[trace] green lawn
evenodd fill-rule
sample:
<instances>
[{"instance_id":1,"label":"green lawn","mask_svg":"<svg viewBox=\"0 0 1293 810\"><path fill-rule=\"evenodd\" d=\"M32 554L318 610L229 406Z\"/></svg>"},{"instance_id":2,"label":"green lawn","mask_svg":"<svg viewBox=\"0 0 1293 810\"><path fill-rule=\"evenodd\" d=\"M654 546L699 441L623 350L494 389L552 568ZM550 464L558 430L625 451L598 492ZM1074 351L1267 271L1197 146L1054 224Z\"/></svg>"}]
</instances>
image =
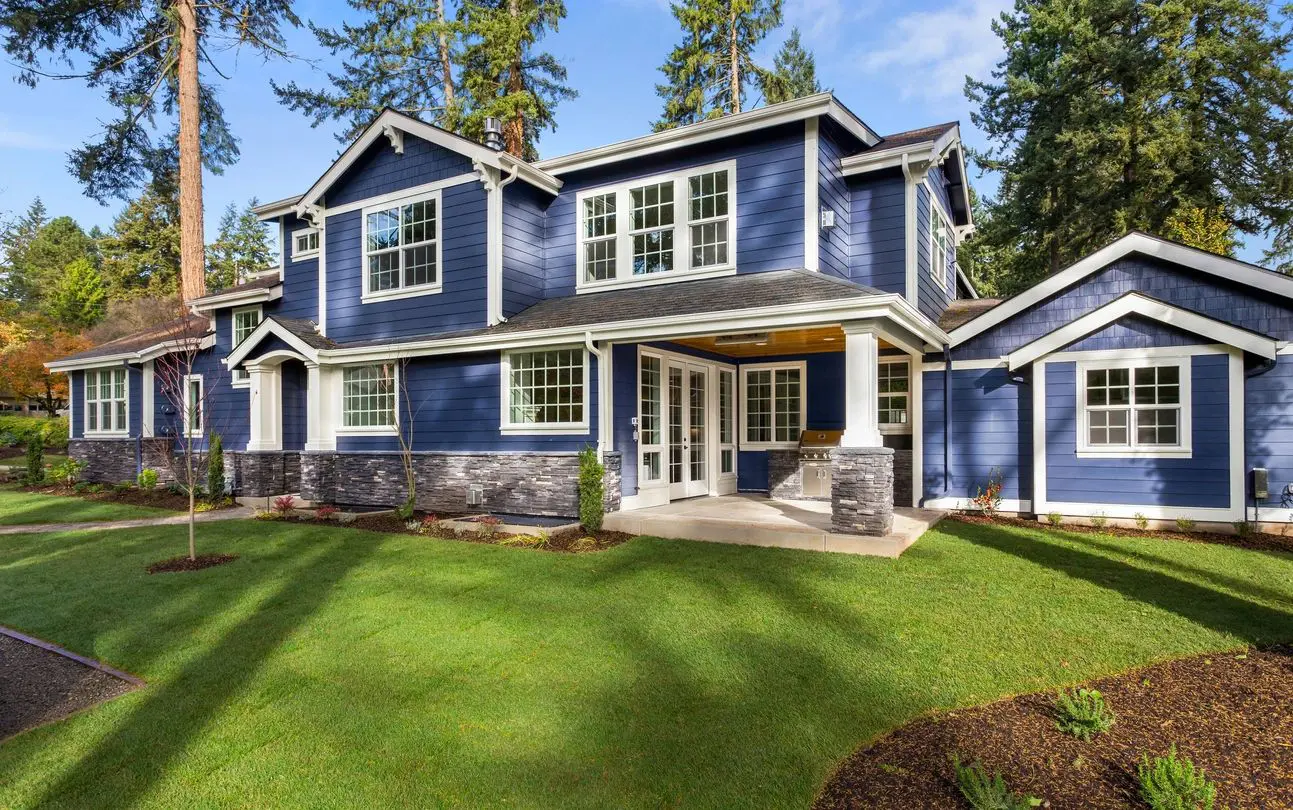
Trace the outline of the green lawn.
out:
<instances>
[{"instance_id":1,"label":"green lawn","mask_svg":"<svg viewBox=\"0 0 1293 810\"><path fill-rule=\"evenodd\" d=\"M0 487L0 525L15 525L117 520L173 516L177 512L158 508L91 501L76 497L45 495L25 492L12 487Z\"/></svg>"},{"instance_id":2,"label":"green lawn","mask_svg":"<svg viewBox=\"0 0 1293 810\"><path fill-rule=\"evenodd\" d=\"M182 528L0 537L0 622L110 662L150 680L151 687L0 745L0 807L419 806L495 807L803 807L838 761L865 741L921 713L1082 680L1169 657L1293 638L1293 556L1207 545L1065 534L944 523L897 561L641 538L606 552L578 556L329 528L233 521L199 527L201 549L238 552L236 563L195 574L147 576L144 564L183 551Z\"/></svg>"}]
</instances>

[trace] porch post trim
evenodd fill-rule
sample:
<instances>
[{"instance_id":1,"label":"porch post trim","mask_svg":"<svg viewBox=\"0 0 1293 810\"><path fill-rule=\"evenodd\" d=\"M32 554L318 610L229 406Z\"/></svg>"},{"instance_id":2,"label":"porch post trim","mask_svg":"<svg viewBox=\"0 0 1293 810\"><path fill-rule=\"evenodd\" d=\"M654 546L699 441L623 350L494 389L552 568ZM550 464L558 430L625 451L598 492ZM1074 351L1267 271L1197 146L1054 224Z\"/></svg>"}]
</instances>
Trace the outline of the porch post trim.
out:
<instances>
[{"instance_id":1,"label":"porch post trim","mask_svg":"<svg viewBox=\"0 0 1293 810\"><path fill-rule=\"evenodd\" d=\"M878 424L878 328L873 325L855 325L845 324L845 390L846 408L845 430L840 446L854 448L879 447L883 444Z\"/></svg>"},{"instance_id":2,"label":"porch post trim","mask_svg":"<svg viewBox=\"0 0 1293 810\"><path fill-rule=\"evenodd\" d=\"M252 365L247 367L250 381L249 425L250 429L247 450L251 452L277 451L282 449L281 397L279 379L281 366Z\"/></svg>"}]
</instances>

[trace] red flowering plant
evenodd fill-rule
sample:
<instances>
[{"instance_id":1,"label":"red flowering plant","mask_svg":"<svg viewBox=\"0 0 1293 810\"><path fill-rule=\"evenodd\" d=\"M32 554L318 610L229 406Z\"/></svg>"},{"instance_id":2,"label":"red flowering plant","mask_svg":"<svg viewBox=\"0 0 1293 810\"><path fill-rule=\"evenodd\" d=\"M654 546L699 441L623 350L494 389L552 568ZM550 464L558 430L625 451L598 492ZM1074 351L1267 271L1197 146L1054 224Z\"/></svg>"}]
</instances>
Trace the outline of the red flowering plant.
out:
<instances>
[{"instance_id":1,"label":"red flowering plant","mask_svg":"<svg viewBox=\"0 0 1293 810\"><path fill-rule=\"evenodd\" d=\"M317 519L326 521L332 519L340 511L337 507L330 505L324 505L319 507L314 511Z\"/></svg>"},{"instance_id":2,"label":"red flowering plant","mask_svg":"<svg viewBox=\"0 0 1293 810\"><path fill-rule=\"evenodd\" d=\"M986 485L978 487L976 496L972 500L973 506L989 517L994 517L1001 507L1003 484L1001 470L995 466L990 473Z\"/></svg>"},{"instance_id":3,"label":"red flowering plant","mask_svg":"<svg viewBox=\"0 0 1293 810\"><path fill-rule=\"evenodd\" d=\"M295 506L295 498L291 495L284 495L275 498L272 505L274 510L280 514L285 515L293 510Z\"/></svg>"}]
</instances>

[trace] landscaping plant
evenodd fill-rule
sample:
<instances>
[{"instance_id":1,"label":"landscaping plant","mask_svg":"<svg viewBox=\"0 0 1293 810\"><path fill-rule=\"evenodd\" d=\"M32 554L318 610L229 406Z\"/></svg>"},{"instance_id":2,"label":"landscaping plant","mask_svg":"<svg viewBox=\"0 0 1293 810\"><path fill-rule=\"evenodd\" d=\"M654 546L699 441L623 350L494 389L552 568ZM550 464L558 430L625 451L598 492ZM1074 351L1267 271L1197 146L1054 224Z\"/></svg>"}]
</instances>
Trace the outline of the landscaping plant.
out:
<instances>
[{"instance_id":1,"label":"landscaping plant","mask_svg":"<svg viewBox=\"0 0 1293 810\"><path fill-rule=\"evenodd\" d=\"M995 467L990 471L986 487L981 486L977 488L977 494L972 500L973 505L989 517L994 517L999 510L1002 502L1003 481L1002 474L999 468Z\"/></svg>"},{"instance_id":2,"label":"landscaping plant","mask_svg":"<svg viewBox=\"0 0 1293 810\"><path fill-rule=\"evenodd\" d=\"M982 764L976 761L963 766L958 757L954 755L953 762L958 788L968 803L976 810L1024 810L1042 805L1041 800L1031 796L1024 796L1011 792L999 772L989 776Z\"/></svg>"},{"instance_id":3,"label":"landscaping plant","mask_svg":"<svg viewBox=\"0 0 1293 810\"><path fill-rule=\"evenodd\" d=\"M337 507L330 505L324 505L319 507L315 511L315 515L317 519L325 521L331 520L339 511Z\"/></svg>"},{"instance_id":4,"label":"landscaping plant","mask_svg":"<svg viewBox=\"0 0 1293 810\"><path fill-rule=\"evenodd\" d=\"M1176 747L1173 743L1166 757L1156 757L1151 760L1148 754L1143 754L1138 774L1142 799L1154 810L1213 810L1216 796L1216 785L1207 779L1203 770L1196 768L1190 759L1177 757Z\"/></svg>"},{"instance_id":5,"label":"landscaping plant","mask_svg":"<svg viewBox=\"0 0 1293 810\"><path fill-rule=\"evenodd\" d=\"M478 519L480 535L487 538L494 538L498 534L502 521L499 517L488 515Z\"/></svg>"},{"instance_id":6,"label":"landscaping plant","mask_svg":"<svg viewBox=\"0 0 1293 810\"><path fill-rule=\"evenodd\" d=\"M273 510L281 516L285 516L293 510L295 506L295 499L291 494L275 497L272 503Z\"/></svg>"},{"instance_id":7,"label":"landscaping plant","mask_svg":"<svg viewBox=\"0 0 1293 810\"><path fill-rule=\"evenodd\" d=\"M1177 518L1175 522L1178 530L1182 532L1190 532L1194 530L1196 523L1193 519L1183 518Z\"/></svg>"},{"instance_id":8,"label":"landscaping plant","mask_svg":"<svg viewBox=\"0 0 1293 810\"><path fill-rule=\"evenodd\" d=\"M155 489L158 483L159 477L157 471L145 468L137 474L137 484L140 490L145 491L151 491Z\"/></svg>"},{"instance_id":9,"label":"landscaping plant","mask_svg":"<svg viewBox=\"0 0 1293 810\"><path fill-rule=\"evenodd\" d=\"M66 458L51 468L50 473L51 478L60 484L70 487L76 485L88 463L70 458Z\"/></svg>"},{"instance_id":10,"label":"landscaping plant","mask_svg":"<svg viewBox=\"0 0 1293 810\"><path fill-rule=\"evenodd\" d=\"M1134 514L1133 519L1138 529L1142 530L1146 530L1148 526L1148 518L1142 513L1138 512Z\"/></svg>"},{"instance_id":11,"label":"landscaping plant","mask_svg":"<svg viewBox=\"0 0 1293 810\"><path fill-rule=\"evenodd\" d=\"M601 530L604 514L604 467L599 461L596 449L592 447L584 447L579 454L579 479L578 484L580 521L585 530L594 532Z\"/></svg>"},{"instance_id":12,"label":"landscaping plant","mask_svg":"<svg viewBox=\"0 0 1293 810\"><path fill-rule=\"evenodd\" d=\"M1101 693L1097 689L1080 688L1059 692L1056 701L1056 726L1060 731L1088 742L1097 734L1106 732L1115 724L1116 716L1108 707Z\"/></svg>"},{"instance_id":13,"label":"landscaping plant","mask_svg":"<svg viewBox=\"0 0 1293 810\"><path fill-rule=\"evenodd\" d=\"M1047 520L1052 527L1060 527L1062 520L1062 515L1058 512L1051 512L1047 514Z\"/></svg>"},{"instance_id":14,"label":"landscaping plant","mask_svg":"<svg viewBox=\"0 0 1293 810\"><path fill-rule=\"evenodd\" d=\"M1236 535L1240 537L1248 537L1253 531L1253 525L1246 521L1236 521L1233 525Z\"/></svg>"},{"instance_id":15,"label":"landscaping plant","mask_svg":"<svg viewBox=\"0 0 1293 810\"><path fill-rule=\"evenodd\" d=\"M1098 530L1101 530L1105 528L1108 522L1108 517L1102 514L1092 515L1090 519L1091 525Z\"/></svg>"},{"instance_id":16,"label":"landscaping plant","mask_svg":"<svg viewBox=\"0 0 1293 810\"><path fill-rule=\"evenodd\" d=\"M39 439L32 439L27 442L26 453L26 471L24 480L26 484L34 486L40 484L44 479L43 450L43 442Z\"/></svg>"},{"instance_id":17,"label":"landscaping plant","mask_svg":"<svg viewBox=\"0 0 1293 810\"><path fill-rule=\"evenodd\" d=\"M209 440L207 456L207 491L212 501L217 503L223 500L226 487L222 443L222 439L219 433L212 433Z\"/></svg>"}]
</instances>

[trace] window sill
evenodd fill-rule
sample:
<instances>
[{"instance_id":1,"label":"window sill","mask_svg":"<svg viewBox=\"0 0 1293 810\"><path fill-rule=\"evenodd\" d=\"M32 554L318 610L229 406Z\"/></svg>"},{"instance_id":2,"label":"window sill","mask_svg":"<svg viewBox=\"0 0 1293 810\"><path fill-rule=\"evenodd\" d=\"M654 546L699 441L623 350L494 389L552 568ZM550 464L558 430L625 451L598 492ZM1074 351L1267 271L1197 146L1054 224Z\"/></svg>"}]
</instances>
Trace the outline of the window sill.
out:
<instances>
[{"instance_id":1,"label":"window sill","mask_svg":"<svg viewBox=\"0 0 1293 810\"><path fill-rule=\"evenodd\" d=\"M559 424L501 425L500 430L501 435L587 435L591 427L586 423L581 424Z\"/></svg>"},{"instance_id":2,"label":"window sill","mask_svg":"<svg viewBox=\"0 0 1293 810\"><path fill-rule=\"evenodd\" d=\"M735 265L729 264L723 266L698 270L681 270L637 276L630 276L626 278L593 282L578 282L576 294L599 292L614 289L651 286L670 283L734 275L736 271Z\"/></svg>"},{"instance_id":3,"label":"window sill","mask_svg":"<svg viewBox=\"0 0 1293 810\"><path fill-rule=\"evenodd\" d=\"M236 379L231 381L229 385L233 388L242 389L250 388L251 382L249 378L248 379L240 380Z\"/></svg>"},{"instance_id":4,"label":"window sill","mask_svg":"<svg viewBox=\"0 0 1293 810\"><path fill-rule=\"evenodd\" d=\"M340 436L397 436L397 431L394 426L375 426L371 427L340 427L335 430L335 435Z\"/></svg>"},{"instance_id":5,"label":"window sill","mask_svg":"<svg viewBox=\"0 0 1293 810\"><path fill-rule=\"evenodd\" d=\"M395 300L442 293L442 283L374 292L365 292L361 294L361 303L376 303L391 300Z\"/></svg>"},{"instance_id":6,"label":"window sill","mask_svg":"<svg viewBox=\"0 0 1293 810\"><path fill-rule=\"evenodd\" d=\"M911 423L899 425L880 425L878 429L882 435L909 435L913 433Z\"/></svg>"},{"instance_id":7,"label":"window sill","mask_svg":"<svg viewBox=\"0 0 1293 810\"><path fill-rule=\"evenodd\" d=\"M1121 447L1108 449L1088 448L1079 448L1076 452L1076 457L1086 459L1151 458L1192 458L1192 449L1188 447L1182 448L1134 448Z\"/></svg>"},{"instance_id":8,"label":"window sill","mask_svg":"<svg viewBox=\"0 0 1293 810\"><path fill-rule=\"evenodd\" d=\"M84 439L108 439L131 438L129 431L87 431L84 432Z\"/></svg>"},{"instance_id":9,"label":"window sill","mask_svg":"<svg viewBox=\"0 0 1293 810\"><path fill-rule=\"evenodd\" d=\"M317 259L320 254L319 250L302 253L294 253L290 258L290 262L295 263L310 259Z\"/></svg>"}]
</instances>

